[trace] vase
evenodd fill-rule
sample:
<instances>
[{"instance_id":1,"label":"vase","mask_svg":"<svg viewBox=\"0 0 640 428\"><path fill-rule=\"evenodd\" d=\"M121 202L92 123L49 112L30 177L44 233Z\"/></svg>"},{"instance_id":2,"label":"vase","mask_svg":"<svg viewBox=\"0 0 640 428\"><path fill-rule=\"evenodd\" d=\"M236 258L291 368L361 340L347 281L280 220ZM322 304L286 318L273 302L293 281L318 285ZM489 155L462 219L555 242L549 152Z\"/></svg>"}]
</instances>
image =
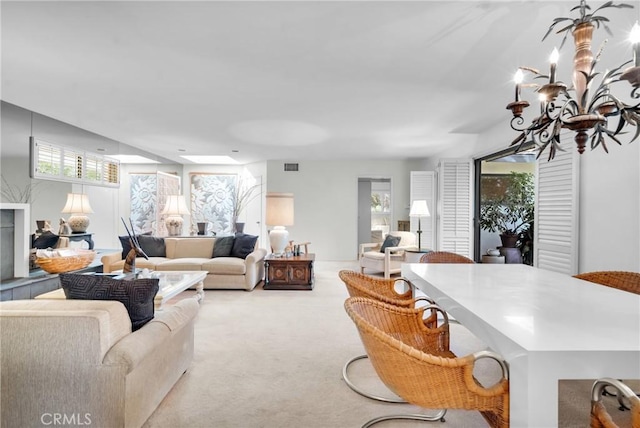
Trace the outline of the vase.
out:
<instances>
[{"instance_id":1,"label":"vase","mask_svg":"<svg viewBox=\"0 0 640 428\"><path fill-rule=\"evenodd\" d=\"M236 222L235 225L235 232L238 233L243 233L245 224L244 222Z\"/></svg>"},{"instance_id":2,"label":"vase","mask_svg":"<svg viewBox=\"0 0 640 428\"><path fill-rule=\"evenodd\" d=\"M500 234L500 237L502 242L502 246L506 248L515 248L518 240L519 236L518 234Z\"/></svg>"},{"instance_id":3,"label":"vase","mask_svg":"<svg viewBox=\"0 0 640 428\"><path fill-rule=\"evenodd\" d=\"M206 235L207 223L205 222L198 222L197 225L198 230L197 234L200 235Z\"/></svg>"}]
</instances>

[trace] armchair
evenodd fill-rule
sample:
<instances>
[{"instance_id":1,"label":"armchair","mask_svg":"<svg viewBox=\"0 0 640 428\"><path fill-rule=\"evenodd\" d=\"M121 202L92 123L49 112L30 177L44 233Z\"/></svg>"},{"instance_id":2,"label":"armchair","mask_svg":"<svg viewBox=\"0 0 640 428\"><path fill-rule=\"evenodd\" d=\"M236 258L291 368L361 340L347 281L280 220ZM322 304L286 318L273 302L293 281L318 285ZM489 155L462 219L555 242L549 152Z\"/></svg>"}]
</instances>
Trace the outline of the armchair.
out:
<instances>
[{"instance_id":1,"label":"armchair","mask_svg":"<svg viewBox=\"0 0 640 428\"><path fill-rule=\"evenodd\" d=\"M386 279L390 278L391 274L401 273L401 265L405 260L405 250L416 248L416 237L414 233L402 231L393 231L388 234L396 237L400 237L400 241L397 246L390 247L386 247L384 252L380 251L382 243L365 243L360 245L359 258L361 273L364 273L365 268L378 272L383 272Z\"/></svg>"}]
</instances>

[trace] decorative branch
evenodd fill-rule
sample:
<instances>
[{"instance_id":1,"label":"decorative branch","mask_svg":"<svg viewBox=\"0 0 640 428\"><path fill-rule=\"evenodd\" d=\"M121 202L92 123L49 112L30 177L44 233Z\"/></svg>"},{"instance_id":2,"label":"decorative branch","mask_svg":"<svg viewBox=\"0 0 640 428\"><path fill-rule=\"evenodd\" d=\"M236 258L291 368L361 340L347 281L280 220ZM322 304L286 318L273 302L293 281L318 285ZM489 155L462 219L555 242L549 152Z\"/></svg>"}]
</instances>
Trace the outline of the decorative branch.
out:
<instances>
[{"instance_id":1,"label":"decorative branch","mask_svg":"<svg viewBox=\"0 0 640 428\"><path fill-rule=\"evenodd\" d=\"M40 182L28 182L23 189L17 185L15 186L10 184L3 175L1 176L2 184L0 190L0 194L3 200L12 203L31 203L36 193L37 188Z\"/></svg>"}]
</instances>

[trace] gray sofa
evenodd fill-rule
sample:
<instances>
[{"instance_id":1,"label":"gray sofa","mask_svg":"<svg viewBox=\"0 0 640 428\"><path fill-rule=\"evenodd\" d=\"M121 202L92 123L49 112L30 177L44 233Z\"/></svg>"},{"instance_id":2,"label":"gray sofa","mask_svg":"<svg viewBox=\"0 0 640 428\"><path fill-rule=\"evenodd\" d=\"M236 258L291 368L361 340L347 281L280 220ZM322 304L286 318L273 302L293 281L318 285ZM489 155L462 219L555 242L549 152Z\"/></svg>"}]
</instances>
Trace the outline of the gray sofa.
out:
<instances>
[{"instance_id":1,"label":"gray sofa","mask_svg":"<svg viewBox=\"0 0 640 428\"><path fill-rule=\"evenodd\" d=\"M191 364L194 347L194 321L200 306L195 299L187 298L157 313L152 320L134 332L126 307L117 301L73 300L21 300L0 302L0 340L2 344L1 376L0 427L66 426L88 426L118 428L141 427Z\"/></svg>"},{"instance_id":2,"label":"gray sofa","mask_svg":"<svg viewBox=\"0 0 640 428\"><path fill-rule=\"evenodd\" d=\"M267 253L265 249L255 247L251 253L244 258L234 257L212 257L217 237L166 237L164 241L164 256L150 256L148 260L140 257L136 258L136 268L145 268L157 271L165 271L204 270L208 272L204 282L204 289L240 289L251 291L264 277L264 259ZM124 263L121 252L105 254L101 259L103 266L103 272L107 273L123 269ZM141 245L144 250L144 241L141 239Z\"/></svg>"}]
</instances>

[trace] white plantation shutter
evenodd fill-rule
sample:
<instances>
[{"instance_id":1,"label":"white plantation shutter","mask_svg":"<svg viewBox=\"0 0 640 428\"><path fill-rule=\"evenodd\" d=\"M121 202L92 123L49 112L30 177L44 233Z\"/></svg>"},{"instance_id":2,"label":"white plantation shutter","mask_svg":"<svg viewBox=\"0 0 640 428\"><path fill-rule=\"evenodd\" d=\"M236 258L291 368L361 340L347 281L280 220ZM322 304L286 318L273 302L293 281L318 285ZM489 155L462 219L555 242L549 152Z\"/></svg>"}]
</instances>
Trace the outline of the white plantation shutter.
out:
<instances>
[{"instance_id":1,"label":"white plantation shutter","mask_svg":"<svg viewBox=\"0 0 640 428\"><path fill-rule=\"evenodd\" d=\"M77 148L66 147L46 142L30 137L31 154L31 178L70 182L109 187L120 187L120 164L118 160L87 152Z\"/></svg>"},{"instance_id":2,"label":"white plantation shutter","mask_svg":"<svg viewBox=\"0 0 640 428\"><path fill-rule=\"evenodd\" d=\"M565 152L558 151L552 161L541 159L537 161L536 170L536 198L534 232L534 263L537 267L571 275L578 273L578 229L579 155L576 150L569 149Z\"/></svg>"},{"instance_id":3,"label":"white plantation shutter","mask_svg":"<svg viewBox=\"0 0 640 428\"><path fill-rule=\"evenodd\" d=\"M420 219L420 224L422 232L421 237L421 247L427 249L436 249L436 243L435 235L436 227L436 187L435 172L431 171L410 171L410 208L414 200L426 200L429 211L432 216ZM418 218L414 217L410 217L410 230L415 233L418 229Z\"/></svg>"},{"instance_id":4,"label":"white plantation shutter","mask_svg":"<svg viewBox=\"0 0 640 428\"><path fill-rule=\"evenodd\" d=\"M439 200L438 239L439 244L437 249L441 251L447 251L473 258L472 197L472 164L470 159L449 159L440 161L438 171L439 190L438 195Z\"/></svg>"}]
</instances>

